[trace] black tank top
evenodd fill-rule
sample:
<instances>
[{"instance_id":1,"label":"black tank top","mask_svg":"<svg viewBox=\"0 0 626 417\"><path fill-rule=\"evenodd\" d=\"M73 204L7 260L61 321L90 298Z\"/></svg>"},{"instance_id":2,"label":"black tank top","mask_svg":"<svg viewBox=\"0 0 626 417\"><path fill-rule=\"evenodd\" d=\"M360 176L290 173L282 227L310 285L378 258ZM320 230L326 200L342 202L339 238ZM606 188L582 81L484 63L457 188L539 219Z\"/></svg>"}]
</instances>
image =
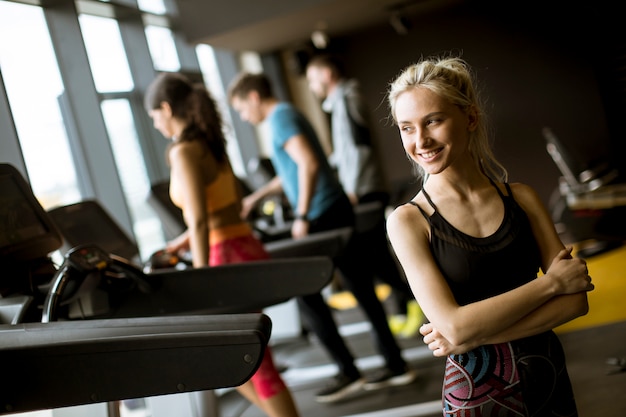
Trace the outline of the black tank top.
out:
<instances>
[{"instance_id":1,"label":"black tank top","mask_svg":"<svg viewBox=\"0 0 626 417\"><path fill-rule=\"evenodd\" d=\"M431 232L431 240L430 245L433 256L449 285L459 305L464 305L503 293L526 283L536 278L541 262L539 250L526 214L513 197L509 184L505 183L507 195L503 194L500 189L492 182L504 204L504 219L497 231L490 236L482 238L472 237L456 229L439 214L429 195L422 189L425 197L434 210L433 215L429 216L413 202L409 202L419 209L430 224Z\"/></svg>"}]
</instances>

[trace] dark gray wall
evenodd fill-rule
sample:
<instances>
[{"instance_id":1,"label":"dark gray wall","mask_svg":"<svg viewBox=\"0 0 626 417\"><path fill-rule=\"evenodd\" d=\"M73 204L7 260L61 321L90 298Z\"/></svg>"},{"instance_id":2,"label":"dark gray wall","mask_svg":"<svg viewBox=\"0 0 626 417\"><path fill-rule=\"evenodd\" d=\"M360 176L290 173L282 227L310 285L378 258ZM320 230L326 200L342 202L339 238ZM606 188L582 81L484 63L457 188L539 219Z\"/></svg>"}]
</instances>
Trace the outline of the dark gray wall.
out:
<instances>
[{"instance_id":1,"label":"dark gray wall","mask_svg":"<svg viewBox=\"0 0 626 417\"><path fill-rule=\"evenodd\" d=\"M423 56L461 50L463 57L475 68L493 129L496 154L509 170L511 182L525 182L535 187L547 205L556 186L560 173L546 151L541 129L547 125L569 146L578 150L586 157L594 159L607 155L609 136L603 100L598 86L595 53L602 57L602 32L585 30L595 22L584 9L564 19L557 10L537 9L502 11L475 6L410 20L411 28L406 36L397 35L389 25L331 41L331 48L343 54L349 74L359 79L378 124L375 131L388 180L393 191L404 185L413 190L418 189L395 127L388 120L388 111L385 95L388 84L404 67Z\"/></svg>"}]
</instances>

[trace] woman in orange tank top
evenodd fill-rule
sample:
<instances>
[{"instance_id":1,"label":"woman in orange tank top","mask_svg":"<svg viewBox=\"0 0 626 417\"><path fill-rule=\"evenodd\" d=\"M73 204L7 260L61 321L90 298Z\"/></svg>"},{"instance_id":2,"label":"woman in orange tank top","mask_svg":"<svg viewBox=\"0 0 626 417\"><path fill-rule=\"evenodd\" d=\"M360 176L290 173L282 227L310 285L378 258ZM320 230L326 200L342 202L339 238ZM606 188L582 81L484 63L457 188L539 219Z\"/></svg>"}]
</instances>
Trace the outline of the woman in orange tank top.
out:
<instances>
[{"instance_id":1,"label":"woman in orange tank top","mask_svg":"<svg viewBox=\"0 0 626 417\"><path fill-rule=\"evenodd\" d=\"M182 235L167 244L167 252L175 253L185 250L191 251L193 267L202 267L265 259L269 257L262 244L253 234L251 227L240 217L241 201L236 180L227 153L222 121L214 101L205 87L201 84L194 85L185 77L179 74L165 73L158 76L149 87L145 97L145 108L153 120L155 128L172 140L167 152L170 169L170 195L173 202L182 210L187 229ZM250 380L237 388L241 394L271 417L299 417L292 395L274 366L269 345L259 368Z\"/></svg>"}]
</instances>

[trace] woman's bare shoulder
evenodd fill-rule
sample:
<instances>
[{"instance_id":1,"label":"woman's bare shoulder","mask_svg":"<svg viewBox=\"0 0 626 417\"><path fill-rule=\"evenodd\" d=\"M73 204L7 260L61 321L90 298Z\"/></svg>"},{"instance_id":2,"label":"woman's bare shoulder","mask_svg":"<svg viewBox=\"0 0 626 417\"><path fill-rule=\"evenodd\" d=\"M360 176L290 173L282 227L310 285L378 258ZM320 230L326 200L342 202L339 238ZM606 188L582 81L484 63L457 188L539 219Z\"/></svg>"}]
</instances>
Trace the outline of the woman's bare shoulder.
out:
<instances>
[{"instance_id":1,"label":"woman's bare shoulder","mask_svg":"<svg viewBox=\"0 0 626 417\"><path fill-rule=\"evenodd\" d=\"M421 210L424 210L424 204L425 200L420 193L414 197L411 201L398 206L392 211L388 217L388 223L395 223L400 226L407 224L416 224L418 223L423 225L425 220Z\"/></svg>"},{"instance_id":2,"label":"woman's bare shoulder","mask_svg":"<svg viewBox=\"0 0 626 417\"><path fill-rule=\"evenodd\" d=\"M205 153L203 145L197 141L183 141L174 144L170 149L169 152L171 158L193 158L198 159Z\"/></svg>"},{"instance_id":3,"label":"woman's bare shoulder","mask_svg":"<svg viewBox=\"0 0 626 417\"><path fill-rule=\"evenodd\" d=\"M537 192L532 186L522 183L511 183L510 186L515 200L524 210L528 214L532 213L545 215L546 211L546 206Z\"/></svg>"},{"instance_id":4,"label":"woman's bare shoulder","mask_svg":"<svg viewBox=\"0 0 626 417\"><path fill-rule=\"evenodd\" d=\"M532 203L539 201L539 197L536 191L533 187L529 185L524 183L517 182L515 183L511 183L509 184L512 191L514 197L521 202L525 202Z\"/></svg>"},{"instance_id":5,"label":"woman's bare shoulder","mask_svg":"<svg viewBox=\"0 0 626 417\"><path fill-rule=\"evenodd\" d=\"M418 210L413 204L407 202L403 204L398 206L389 214L388 219L395 219L401 221L408 219L413 217Z\"/></svg>"}]
</instances>

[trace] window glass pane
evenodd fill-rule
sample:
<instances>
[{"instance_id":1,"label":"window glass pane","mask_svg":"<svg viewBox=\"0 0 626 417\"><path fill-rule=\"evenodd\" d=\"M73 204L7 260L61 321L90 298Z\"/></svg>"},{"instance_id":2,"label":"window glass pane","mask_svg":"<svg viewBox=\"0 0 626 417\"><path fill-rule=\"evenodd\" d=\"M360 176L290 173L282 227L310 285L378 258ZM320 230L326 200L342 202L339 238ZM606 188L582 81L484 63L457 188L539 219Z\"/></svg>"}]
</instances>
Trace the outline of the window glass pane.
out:
<instances>
[{"instance_id":1,"label":"window glass pane","mask_svg":"<svg viewBox=\"0 0 626 417\"><path fill-rule=\"evenodd\" d=\"M118 172L120 176L124 192L134 224L134 232L140 251L141 258L145 260L153 252L166 246L159 218L149 205L147 199L150 189L150 184L138 139L129 103L126 99L104 100L101 105L104 119L110 139Z\"/></svg>"},{"instance_id":2,"label":"window glass pane","mask_svg":"<svg viewBox=\"0 0 626 417\"><path fill-rule=\"evenodd\" d=\"M246 173L241 155L240 149L232 128L232 120L230 116L229 105L221 78L217 66L213 49L210 45L201 44L196 47L196 52L205 84L213 97L217 103L226 127L225 131L227 142L227 151L235 172L239 177L245 177Z\"/></svg>"},{"instance_id":3,"label":"window glass pane","mask_svg":"<svg viewBox=\"0 0 626 417\"><path fill-rule=\"evenodd\" d=\"M151 25L147 25L145 31L149 49L156 70L174 72L180 70L180 64L171 30L168 28Z\"/></svg>"},{"instance_id":4,"label":"window glass pane","mask_svg":"<svg viewBox=\"0 0 626 417\"><path fill-rule=\"evenodd\" d=\"M140 9L146 12L157 14L166 14L166 8L162 0L138 0L137 2Z\"/></svg>"},{"instance_id":5,"label":"window glass pane","mask_svg":"<svg viewBox=\"0 0 626 417\"><path fill-rule=\"evenodd\" d=\"M75 170L59 105L58 97L62 94L64 89L42 10L36 6L0 1L0 65L12 113L33 191L44 208L73 203L80 199Z\"/></svg>"},{"instance_id":6,"label":"window glass pane","mask_svg":"<svg viewBox=\"0 0 626 417\"><path fill-rule=\"evenodd\" d=\"M133 87L133 82L122 41L118 23L113 19L89 15L80 14L79 21L97 92L110 92L131 91Z\"/></svg>"},{"instance_id":7,"label":"window glass pane","mask_svg":"<svg viewBox=\"0 0 626 417\"><path fill-rule=\"evenodd\" d=\"M53 417L53 410L41 410L39 411L35 411L16 414L12 414L13 417Z\"/></svg>"}]
</instances>

